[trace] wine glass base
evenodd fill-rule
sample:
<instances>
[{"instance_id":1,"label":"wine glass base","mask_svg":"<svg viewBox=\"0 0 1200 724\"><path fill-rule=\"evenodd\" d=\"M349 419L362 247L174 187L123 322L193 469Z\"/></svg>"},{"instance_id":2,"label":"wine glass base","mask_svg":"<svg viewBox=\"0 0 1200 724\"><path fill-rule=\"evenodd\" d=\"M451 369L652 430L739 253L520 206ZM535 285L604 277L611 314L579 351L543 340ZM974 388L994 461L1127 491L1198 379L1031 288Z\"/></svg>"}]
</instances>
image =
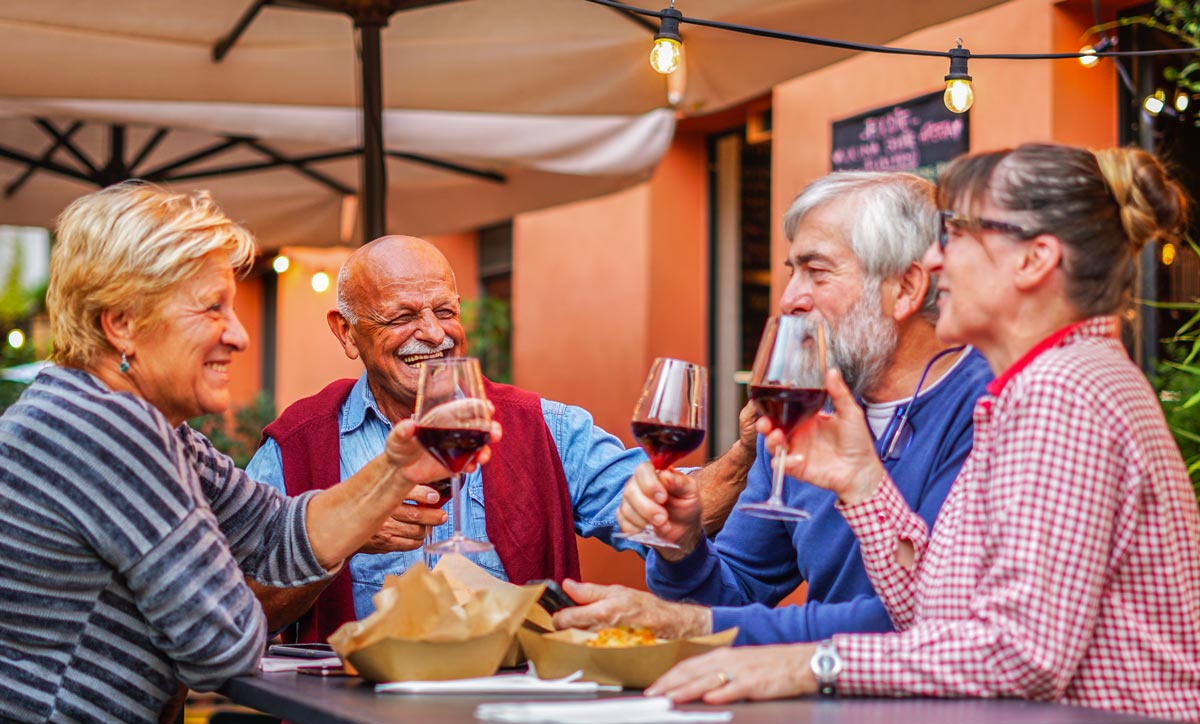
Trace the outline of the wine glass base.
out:
<instances>
[{"instance_id":1,"label":"wine glass base","mask_svg":"<svg viewBox=\"0 0 1200 724\"><path fill-rule=\"evenodd\" d=\"M811 518L810 514L803 510L773 503L762 502L764 503L750 503L738 505L737 510L752 516L767 519L785 521L802 521Z\"/></svg>"},{"instance_id":2,"label":"wine glass base","mask_svg":"<svg viewBox=\"0 0 1200 724\"><path fill-rule=\"evenodd\" d=\"M463 554L484 552L494 550L494 545L489 542L470 539L460 534L456 534L448 539L424 546L424 551L432 554L441 555L452 553Z\"/></svg>"},{"instance_id":3,"label":"wine glass base","mask_svg":"<svg viewBox=\"0 0 1200 724\"><path fill-rule=\"evenodd\" d=\"M624 539L629 541L664 549L676 550L680 550L681 546L661 538L651 529L647 529L630 534L620 533L613 534L614 538Z\"/></svg>"}]
</instances>

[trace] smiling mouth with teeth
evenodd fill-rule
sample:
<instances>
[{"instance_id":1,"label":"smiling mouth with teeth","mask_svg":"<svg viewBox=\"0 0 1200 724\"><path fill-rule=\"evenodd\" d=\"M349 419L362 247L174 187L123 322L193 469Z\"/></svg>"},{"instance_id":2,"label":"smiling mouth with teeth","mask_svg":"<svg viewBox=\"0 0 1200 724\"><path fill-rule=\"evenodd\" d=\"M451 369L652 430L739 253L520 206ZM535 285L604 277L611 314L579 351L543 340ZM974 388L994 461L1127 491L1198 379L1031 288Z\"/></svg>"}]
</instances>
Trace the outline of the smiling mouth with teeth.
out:
<instances>
[{"instance_id":1,"label":"smiling mouth with teeth","mask_svg":"<svg viewBox=\"0 0 1200 724\"><path fill-rule=\"evenodd\" d=\"M439 352L426 354L408 355L400 358L404 363L411 366L430 359L438 359L444 357L444 352L440 351Z\"/></svg>"}]
</instances>

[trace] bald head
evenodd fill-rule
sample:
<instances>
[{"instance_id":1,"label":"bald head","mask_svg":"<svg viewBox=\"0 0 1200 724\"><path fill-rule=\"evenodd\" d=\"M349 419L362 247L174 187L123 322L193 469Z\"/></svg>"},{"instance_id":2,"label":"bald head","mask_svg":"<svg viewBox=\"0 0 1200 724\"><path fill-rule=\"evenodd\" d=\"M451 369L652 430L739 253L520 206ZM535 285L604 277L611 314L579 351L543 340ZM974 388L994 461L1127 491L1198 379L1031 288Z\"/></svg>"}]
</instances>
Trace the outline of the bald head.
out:
<instances>
[{"instance_id":1,"label":"bald head","mask_svg":"<svg viewBox=\"0 0 1200 724\"><path fill-rule=\"evenodd\" d=\"M457 293L456 281L448 260L436 246L419 237L400 235L389 235L374 240L358 248L345 261L338 276L337 293L337 310L353 325L362 311L361 305L364 299L369 301L370 297L365 295L367 289L403 279L414 280L444 280Z\"/></svg>"},{"instance_id":2,"label":"bald head","mask_svg":"<svg viewBox=\"0 0 1200 724\"><path fill-rule=\"evenodd\" d=\"M461 322L459 297L453 273L445 256L433 245L422 239L409 236L386 236L360 247L348 257L339 275L337 309L327 315L328 324L350 359L361 359L366 370L368 383L381 411L394 423L410 415L414 404L420 366L425 360L466 354L466 336Z\"/></svg>"}]
</instances>

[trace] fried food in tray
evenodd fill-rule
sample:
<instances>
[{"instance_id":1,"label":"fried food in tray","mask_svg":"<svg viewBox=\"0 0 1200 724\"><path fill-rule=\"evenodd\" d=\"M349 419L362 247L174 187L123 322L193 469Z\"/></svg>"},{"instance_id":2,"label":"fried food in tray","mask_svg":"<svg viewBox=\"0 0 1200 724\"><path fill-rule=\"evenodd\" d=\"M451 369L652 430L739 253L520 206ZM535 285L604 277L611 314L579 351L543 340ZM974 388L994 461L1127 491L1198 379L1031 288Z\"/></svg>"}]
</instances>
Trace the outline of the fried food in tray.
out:
<instances>
[{"instance_id":1,"label":"fried food in tray","mask_svg":"<svg viewBox=\"0 0 1200 724\"><path fill-rule=\"evenodd\" d=\"M643 627L616 626L599 629L595 637L585 642L586 646L598 648L623 648L652 645L660 642L650 629Z\"/></svg>"}]
</instances>

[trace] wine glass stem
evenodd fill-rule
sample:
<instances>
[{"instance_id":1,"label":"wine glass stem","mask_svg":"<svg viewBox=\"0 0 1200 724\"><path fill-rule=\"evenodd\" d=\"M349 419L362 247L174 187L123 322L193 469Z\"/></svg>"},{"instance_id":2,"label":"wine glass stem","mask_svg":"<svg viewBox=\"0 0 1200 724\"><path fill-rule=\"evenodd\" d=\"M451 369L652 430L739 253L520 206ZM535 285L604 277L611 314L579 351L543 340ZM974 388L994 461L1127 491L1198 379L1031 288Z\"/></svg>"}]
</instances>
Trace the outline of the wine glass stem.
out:
<instances>
[{"instance_id":1,"label":"wine glass stem","mask_svg":"<svg viewBox=\"0 0 1200 724\"><path fill-rule=\"evenodd\" d=\"M462 526L461 527L462 514L461 476L457 473L453 473L451 477L452 495L452 511L453 537L457 538L461 536Z\"/></svg>"},{"instance_id":2,"label":"wine glass stem","mask_svg":"<svg viewBox=\"0 0 1200 724\"><path fill-rule=\"evenodd\" d=\"M773 505L783 505L782 492L784 480L784 465L786 453L784 447L780 445L775 454L771 492L767 503Z\"/></svg>"}]
</instances>

